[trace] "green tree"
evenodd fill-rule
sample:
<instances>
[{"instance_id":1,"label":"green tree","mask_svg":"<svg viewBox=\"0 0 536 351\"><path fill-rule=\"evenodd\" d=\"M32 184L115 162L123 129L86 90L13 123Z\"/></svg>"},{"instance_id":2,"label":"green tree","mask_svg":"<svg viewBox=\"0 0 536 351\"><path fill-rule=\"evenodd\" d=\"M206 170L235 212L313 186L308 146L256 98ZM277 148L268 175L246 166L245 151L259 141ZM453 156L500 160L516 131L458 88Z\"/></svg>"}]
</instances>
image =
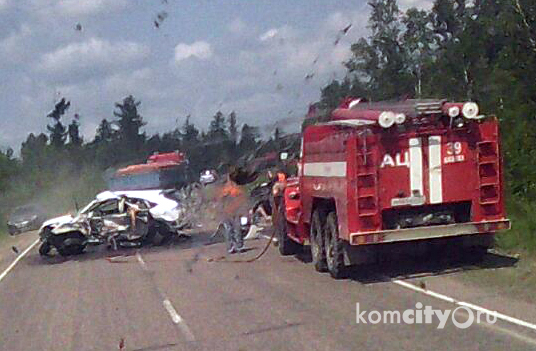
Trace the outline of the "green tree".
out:
<instances>
[{"instance_id":1,"label":"green tree","mask_svg":"<svg viewBox=\"0 0 536 351\"><path fill-rule=\"evenodd\" d=\"M229 136L226 129L225 118L222 112L218 111L213 117L213 119L211 120L208 132L207 137L212 142L223 142L227 140Z\"/></svg>"},{"instance_id":2,"label":"green tree","mask_svg":"<svg viewBox=\"0 0 536 351\"><path fill-rule=\"evenodd\" d=\"M69 139L69 144L76 147L80 147L82 145L83 141L82 137L80 135L79 129L80 125L79 121L80 117L76 113L74 118L71 122L68 127L68 132L67 132Z\"/></svg>"},{"instance_id":3,"label":"green tree","mask_svg":"<svg viewBox=\"0 0 536 351\"><path fill-rule=\"evenodd\" d=\"M98 127L97 128L95 138L95 142L111 142L113 139L115 135L112 125L107 119L102 119Z\"/></svg>"},{"instance_id":4,"label":"green tree","mask_svg":"<svg viewBox=\"0 0 536 351\"><path fill-rule=\"evenodd\" d=\"M239 144L239 149L242 155L255 150L258 145L258 138L261 136L257 127L249 126L248 124L244 124L241 130L241 136Z\"/></svg>"},{"instance_id":5,"label":"green tree","mask_svg":"<svg viewBox=\"0 0 536 351\"><path fill-rule=\"evenodd\" d=\"M66 137L66 130L65 126L61 122L61 117L63 116L70 106L70 102L63 98L57 103L56 102L54 109L46 116L53 119L53 125L47 125L47 129L50 133L50 137L51 145L58 149L62 147L65 143Z\"/></svg>"},{"instance_id":6,"label":"green tree","mask_svg":"<svg viewBox=\"0 0 536 351\"><path fill-rule=\"evenodd\" d=\"M238 130L236 113L233 111L229 114L228 119L228 128L230 141L235 144L237 143L238 139Z\"/></svg>"},{"instance_id":7,"label":"green tree","mask_svg":"<svg viewBox=\"0 0 536 351\"><path fill-rule=\"evenodd\" d=\"M429 13L423 10L418 10L415 8L410 8L404 15L402 22L405 26L405 30L402 36L403 46L406 52L406 57L408 61L409 69L413 77L414 83L415 96L419 98L423 97L423 81L427 81L428 74L427 69L432 66L433 60L433 53L434 35L431 23L431 17ZM426 92L430 93L429 88Z\"/></svg>"},{"instance_id":8,"label":"green tree","mask_svg":"<svg viewBox=\"0 0 536 351\"><path fill-rule=\"evenodd\" d=\"M145 140L145 135L140 133L141 128L146 124L138 111L141 102L136 100L132 95L128 95L121 103L115 103L116 110L113 112L116 119L115 123L118 125L118 133L119 143L121 147L122 159L126 160L139 158L142 147Z\"/></svg>"},{"instance_id":9,"label":"green tree","mask_svg":"<svg viewBox=\"0 0 536 351\"><path fill-rule=\"evenodd\" d=\"M414 96L413 86L411 76L407 68L407 61L406 52L403 48L400 39L402 24L401 26L400 13L396 0L370 0L368 4L371 8L371 14L369 20L369 26L371 30L371 34L368 40L363 38L351 46L352 57L346 64L349 72L362 81L367 89L371 97L375 99L391 99L403 96Z\"/></svg>"}]
</instances>

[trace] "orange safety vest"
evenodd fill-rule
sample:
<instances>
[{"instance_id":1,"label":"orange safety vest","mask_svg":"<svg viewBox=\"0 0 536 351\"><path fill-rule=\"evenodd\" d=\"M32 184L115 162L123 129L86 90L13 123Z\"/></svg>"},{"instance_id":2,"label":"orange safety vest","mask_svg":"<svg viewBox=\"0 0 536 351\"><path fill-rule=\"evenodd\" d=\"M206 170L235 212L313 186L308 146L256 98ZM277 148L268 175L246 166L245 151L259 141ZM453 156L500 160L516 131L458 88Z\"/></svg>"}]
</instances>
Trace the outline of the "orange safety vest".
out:
<instances>
[{"instance_id":1,"label":"orange safety vest","mask_svg":"<svg viewBox=\"0 0 536 351\"><path fill-rule=\"evenodd\" d=\"M236 215L240 208L247 205L247 199L244 190L233 182L229 180L222 189L221 193L221 197L223 201L223 211L228 215L232 216Z\"/></svg>"}]
</instances>

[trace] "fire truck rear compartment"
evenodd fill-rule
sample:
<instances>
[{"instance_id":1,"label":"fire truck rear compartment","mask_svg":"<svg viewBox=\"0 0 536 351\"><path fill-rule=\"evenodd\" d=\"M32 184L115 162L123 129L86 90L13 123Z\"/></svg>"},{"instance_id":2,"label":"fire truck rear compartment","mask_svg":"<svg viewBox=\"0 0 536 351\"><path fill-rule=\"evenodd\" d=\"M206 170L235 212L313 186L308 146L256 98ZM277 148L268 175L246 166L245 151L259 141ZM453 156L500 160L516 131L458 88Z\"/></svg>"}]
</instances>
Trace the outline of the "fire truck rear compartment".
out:
<instances>
[{"instance_id":1,"label":"fire truck rear compartment","mask_svg":"<svg viewBox=\"0 0 536 351\"><path fill-rule=\"evenodd\" d=\"M416 227L440 225L471 222L471 202L468 201L446 204L430 205L414 207L398 208L396 209L392 208L386 209L382 211L382 222L384 230L395 229L414 228Z\"/></svg>"}]
</instances>

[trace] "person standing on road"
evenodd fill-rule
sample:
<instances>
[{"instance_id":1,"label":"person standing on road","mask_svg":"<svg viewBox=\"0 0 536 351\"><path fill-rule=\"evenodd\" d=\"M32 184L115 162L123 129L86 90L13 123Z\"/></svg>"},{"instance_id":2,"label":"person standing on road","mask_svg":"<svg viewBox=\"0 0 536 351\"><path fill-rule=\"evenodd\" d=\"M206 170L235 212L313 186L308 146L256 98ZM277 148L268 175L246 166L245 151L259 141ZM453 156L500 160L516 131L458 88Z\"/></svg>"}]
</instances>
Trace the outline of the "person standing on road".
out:
<instances>
[{"instance_id":1,"label":"person standing on road","mask_svg":"<svg viewBox=\"0 0 536 351\"><path fill-rule=\"evenodd\" d=\"M224 214L224 218L222 222L224 229L224 234L227 245L227 249L229 253L243 252L244 248L244 241L242 235L240 217L248 215L249 207L249 198L244 189L233 180L234 179L233 174L235 170L231 169L221 193L222 205Z\"/></svg>"}]
</instances>

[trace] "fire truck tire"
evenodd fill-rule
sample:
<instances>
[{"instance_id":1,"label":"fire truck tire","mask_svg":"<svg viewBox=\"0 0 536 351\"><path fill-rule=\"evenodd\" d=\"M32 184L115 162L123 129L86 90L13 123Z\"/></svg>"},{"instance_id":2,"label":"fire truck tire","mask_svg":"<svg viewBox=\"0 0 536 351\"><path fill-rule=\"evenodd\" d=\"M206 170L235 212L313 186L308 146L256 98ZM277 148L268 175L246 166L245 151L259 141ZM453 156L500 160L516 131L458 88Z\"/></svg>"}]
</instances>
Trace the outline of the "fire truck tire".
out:
<instances>
[{"instance_id":1,"label":"fire truck tire","mask_svg":"<svg viewBox=\"0 0 536 351\"><path fill-rule=\"evenodd\" d=\"M300 251L300 245L288 237L287 233L288 229L288 225L285 214L286 210L284 199L280 204L278 208L277 222L275 228L277 232L278 243L278 247L280 254L284 256L296 254Z\"/></svg>"},{"instance_id":2,"label":"fire truck tire","mask_svg":"<svg viewBox=\"0 0 536 351\"><path fill-rule=\"evenodd\" d=\"M331 276L336 279L340 279L345 277L347 270L344 261L344 242L339 237L337 216L335 211L328 213L325 229L325 244L327 268Z\"/></svg>"},{"instance_id":3,"label":"fire truck tire","mask_svg":"<svg viewBox=\"0 0 536 351\"><path fill-rule=\"evenodd\" d=\"M310 241L312 262L314 266L316 271L321 272L326 272L327 268L326 257L323 243L324 243L323 237L324 225L323 217L319 211L315 210L312 216L310 234Z\"/></svg>"}]
</instances>

